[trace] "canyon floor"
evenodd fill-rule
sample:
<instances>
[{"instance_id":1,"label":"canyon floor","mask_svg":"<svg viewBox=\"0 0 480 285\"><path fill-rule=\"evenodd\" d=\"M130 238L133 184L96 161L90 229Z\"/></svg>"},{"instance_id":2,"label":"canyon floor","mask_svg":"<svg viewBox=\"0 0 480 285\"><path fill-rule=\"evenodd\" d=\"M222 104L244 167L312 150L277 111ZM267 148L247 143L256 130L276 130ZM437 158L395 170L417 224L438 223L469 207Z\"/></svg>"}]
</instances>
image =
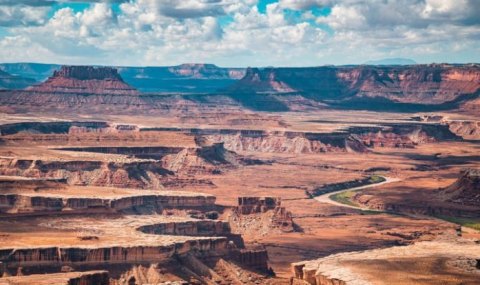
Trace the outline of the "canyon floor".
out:
<instances>
[{"instance_id":1,"label":"canyon floor","mask_svg":"<svg viewBox=\"0 0 480 285\"><path fill-rule=\"evenodd\" d=\"M174 116L31 113L0 115L0 274L0 284L34 284L40 278L47 284L438 284L473 284L480 279L480 204L478 198L479 184L462 181L462 171L480 168L480 137L458 130L457 122L480 119L458 113L417 114L329 110L276 113L235 110L223 116L208 109L204 112ZM389 183L377 183L380 177L389 177ZM390 276L391 283L385 283L385 276ZM334 199L332 195L346 189Z\"/></svg>"}]
</instances>

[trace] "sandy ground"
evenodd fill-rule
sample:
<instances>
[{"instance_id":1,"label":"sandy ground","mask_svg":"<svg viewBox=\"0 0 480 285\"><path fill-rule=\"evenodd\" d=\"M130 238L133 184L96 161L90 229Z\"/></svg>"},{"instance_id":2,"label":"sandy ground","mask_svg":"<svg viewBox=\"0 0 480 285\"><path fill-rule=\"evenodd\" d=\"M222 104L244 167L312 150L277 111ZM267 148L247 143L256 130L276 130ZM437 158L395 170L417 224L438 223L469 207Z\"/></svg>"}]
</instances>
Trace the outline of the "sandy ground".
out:
<instances>
[{"instance_id":1,"label":"sandy ground","mask_svg":"<svg viewBox=\"0 0 480 285\"><path fill-rule=\"evenodd\" d=\"M326 196L319 200L309 199L305 192L326 184L348 181L370 175L366 170L374 167L391 169L377 174L393 178L383 184L357 190L368 193L372 193L385 200L403 200L407 197L415 202L424 203L433 199L434 190L448 185L454 181L458 172L465 167L480 167L479 146L476 142L443 142L420 145L413 149L389 148L376 148L370 153L345 153L291 154L243 152L241 156L266 161L261 165L252 165L229 169L219 174L189 174L188 179L208 179L213 185L199 185L186 186L182 191L215 195L220 206L236 206L238 196L274 196L283 198L282 205L292 212L298 232L258 236L254 233L246 233L245 238L248 243L261 243L267 247L271 265L280 277L290 277L290 263L324 257L334 253L389 247L405 239L398 234L408 236L419 231L419 239L430 240L440 233L454 233L455 225L437 220L385 214L366 214L359 210L334 203ZM408 122L411 117L420 114L406 114L363 112L324 111L309 114L293 113L232 114L225 118L202 117L183 119L172 117L77 115L38 116L34 114L23 116L0 115L0 122L7 123L23 121L96 120L126 124L137 124L143 127L184 127L280 130L322 132L340 131L350 126L369 125L398 122ZM121 237L121 244L165 243L182 240L182 237L146 237L130 231L131 227L143 218L105 216L100 219L88 216L84 217L10 219L0 221L0 243L3 248L36 246L69 245L95 246L113 244ZM0 145L0 155L11 158L67 161L82 160L127 162L140 160L123 155L62 151L54 149L60 146L96 146L104 143L91 141L83 144L66 143L57 137L55 142L9 145ZM112 138L104 145L113 146L193 146L192 138L180 133L171 136L166 135L152 138L138 137L133 141L124 138L118 141ZM81 195L96 197L107 197L111 195L125 195L144 190L130 189L101 192L96 187L74 188L61 193L66 196ZM78 242L77 232L90 229L102 233L99 241ZM234 126L226 120L247 119ZM462 119L462 115L450 113L441 115ZM144 219L162 220L162 217L148 217Z\"/></svg>"}]
</instances>

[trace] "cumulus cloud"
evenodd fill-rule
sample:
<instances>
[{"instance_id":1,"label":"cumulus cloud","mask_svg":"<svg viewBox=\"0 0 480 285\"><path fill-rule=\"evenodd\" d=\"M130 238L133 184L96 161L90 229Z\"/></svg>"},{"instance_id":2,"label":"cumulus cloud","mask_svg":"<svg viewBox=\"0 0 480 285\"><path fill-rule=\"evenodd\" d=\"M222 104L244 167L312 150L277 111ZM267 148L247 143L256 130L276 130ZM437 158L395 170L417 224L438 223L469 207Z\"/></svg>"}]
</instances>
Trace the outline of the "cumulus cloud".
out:
<instances>
[{"instance_id":1,"label":"cumulus cloud","mask_svg":"<svg viewBox=\"0 0 480 285\"><path fill-rule=\"evenodd\" d=\"M0 61L21 61L39 59L57 62L78 63L145 65L177 64L181 62L213 62L226 65L304 65L358 63L372 58L391 57L412 57L419 62L447 58L451 61L478 59L479 49L479 9L474 0L296 0L282 0L266 5L265 10L260 11L257 0L170 0L94 1L82 11L74 10L63 4L55 11L50 10L54 3L84 1L12 0L0 0L0 25L8 26L9 35L0 36ZM328 15L319 16L312 12L314 7L330 7Z\"/></svg>"},{"instance_id":2,"label":"cumulus cloud","mask_svg":"<svg viewBox=\"0 0 480 285\"><path fill-rule=\"evenodd\" d=\"M0 6L0 26L8 27L17 26L24 25L22 26L36 25L40 25L45 23L49 9L43 6L39 7L22 6L18 5L12 6Z\"/></svg>"}]
</instances>

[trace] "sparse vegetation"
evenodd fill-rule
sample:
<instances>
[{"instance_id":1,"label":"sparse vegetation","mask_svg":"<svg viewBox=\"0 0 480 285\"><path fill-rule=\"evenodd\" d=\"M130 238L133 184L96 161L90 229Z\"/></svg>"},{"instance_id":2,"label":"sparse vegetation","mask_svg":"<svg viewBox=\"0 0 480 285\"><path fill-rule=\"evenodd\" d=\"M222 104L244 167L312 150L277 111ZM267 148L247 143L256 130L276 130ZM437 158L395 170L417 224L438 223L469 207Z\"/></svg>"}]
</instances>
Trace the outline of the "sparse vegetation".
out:
<instances>
[{"instance_id":1,"label":"sparse vegetation","mask_svg":"<svg viewBox=\"0 0 480 285\"><path fill-rule=\"evenodd\" d=\"M387 180L383 177L378 175L372 175L369 180L370 183L373 184L380 183L385 181Z\"/></svg>"},{"instance_id":2,"label":"sparse vegetation","mask_svg":"<svg viewBox=\"0 0 480 285\"><path fill-rule=\"evenodd\" d=\"M343 192L331 195L330 198L331 199L339 203L352 206L358 206L358 204L354 203L351 199L356 193L358 191L346 191L344 192Z\"/></svg>"},{"instance_id":3,"label":"sparse vegetation","mask_svg":"<svg viewBox=\"0 0 480 285\"><path fill-rule=\"evenodd\" d=\"M307 192L309 196L313 197L318 196L325 194L339 191L347 189L359 187L374 184L380 183L386 181L386 179L379 175L373 175L368 177L360 179L338 183L328 184L316 189L311 192Z\"/></svg>"},{"instance_id":4,"label":"sparse vegetation","mask_svg":"<svg viewBox=\"0 0 480 285\"><path fill-rule=\"evenodd\" d=\"M464 227L468 227L480 231L480 218L465 218L446 216L435 216L440 219L441 219L454 223L458 224Z\"/></svg>"}]
</instances>

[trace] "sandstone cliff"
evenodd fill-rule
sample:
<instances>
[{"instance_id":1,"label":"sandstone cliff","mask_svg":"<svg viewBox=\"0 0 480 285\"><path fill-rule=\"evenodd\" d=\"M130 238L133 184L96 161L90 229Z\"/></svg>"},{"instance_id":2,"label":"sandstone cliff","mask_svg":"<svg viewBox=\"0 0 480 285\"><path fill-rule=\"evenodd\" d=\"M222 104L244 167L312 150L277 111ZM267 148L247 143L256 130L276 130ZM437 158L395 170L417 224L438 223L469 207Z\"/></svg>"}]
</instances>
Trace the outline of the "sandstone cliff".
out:
<instances>
[{"instance_id":1,"label":"sandstone cliff","mask_svg":"<svg viewBox=\"0 0 480 285\"><path fill-rule=\"evenodd\" d=\"M156 189L161 188L163 183L169 182L175 179L172 172L162 167L162 162L150 161L128 162L124 163L120 162L84 161L57 161L29 160L2 158L0 161L0 175L17 176L22 176L32 178L43 178L66 179L69 184L76 185L108 186L134 188L143 188Z\"/></svg>"},{"instance_id":2,"label":"sandstone cliff","mask_svg":"<svg viewBox=\"0 0 480 285\"><path fill-rule=\"evenodd\" d=\"M461 172L459 177L457 181L442 191L442 195L444 195L447 200L456 203L473 206L480 207L480 170L476 169L468 169Z\"/></svg>"},{"instance_id":3,"label":"sandstone cliff","mask_svg":"<svg viewBox=\"0 0 480 285\"><path fill-rule=\"evenodd\" d=\"M215 142L219 142L223 143L226 149L237 152L241 151L283 153L312 153L335 152L366 152L368 151L364 144L356 138L345 133L318 134L314 133L288 132L269 132L250 130L224 130L218 133L204 134L208 139Z\"/></svg>"},{"instance_id":4,"label":"sandstone cliff","mask_svg":"<svg viewBox=\"0 0 480 285\"><path fill-rule=\"evenodd\" d=\"M42 93L53 93L94 94L125 95L138 95L139 93L132 87L125 83L118 73L116 69L104 67L76 66L63 66L59 71L54 71L53 75L44 82L38 85L28 88L30 91Z\"/></svg>"},{"instance_id":5,"label":"sandstone cliff","mask_svg":"<svg viewBox=\"0 0 480 285\"><path fill-rule=\"evenodd\" d=\"M466 139L476 140L480 140L480 121L448 121L447 123L449 127L450 130L454 133Z\"/></svg>"},{"instance_id":6,"label":"sandstone cliff","mask_svg":"<svg viewBox=\"0 0 480 285\"><path fill-rule=\"evenodd\" d=\"M465 65L461 66L432 64L430 65L398 66L371 66L333 67L329 66L305 68L267 68L263 69L253 68L248 69L244 78L229 89L234 93L250 92L265 93L298 93L321 100L331 99L336 100L342 100L354 98L383 98L396 102L405 103L440 104L459 99L462 95L473 94L480 89L480 65Z\"/></svg>"}]
</instances>

